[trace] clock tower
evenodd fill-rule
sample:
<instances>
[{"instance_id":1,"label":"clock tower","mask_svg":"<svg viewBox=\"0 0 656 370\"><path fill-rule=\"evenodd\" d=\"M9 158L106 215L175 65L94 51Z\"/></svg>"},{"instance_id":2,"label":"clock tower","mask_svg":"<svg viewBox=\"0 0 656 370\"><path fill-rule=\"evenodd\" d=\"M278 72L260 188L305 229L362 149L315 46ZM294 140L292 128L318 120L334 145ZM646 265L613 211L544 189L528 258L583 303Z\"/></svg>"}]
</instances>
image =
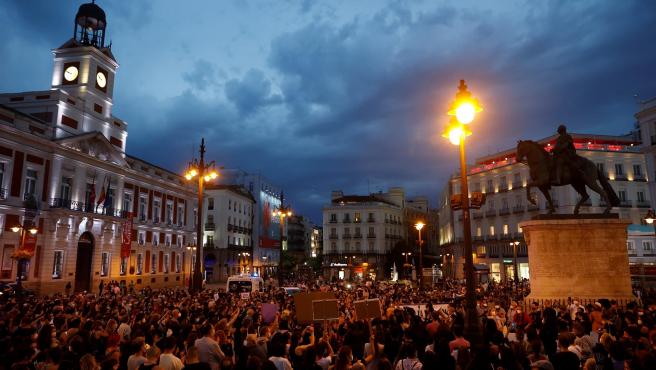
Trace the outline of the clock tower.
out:
<instances>
[{"instance_id":1,"label":"clock tower","mask_svg":"<svg viewBox=\"0 0 656 370\"><path fill-rule=\"evenodd\" d=\"M62 90L70 95L73 100L83 104L83 111L92 112L108 121L112 116L113 93L116 69L118 65L111 51L111 45L106 45L105 40L107 23L105 12L94 1L81 5L75 17L73 37L57 49L53 50L54 58L54 67L52 79L52 88ZM104 131L98 127L96 131ZM94 130L93 126L88 128Z\"/></svg>"}]
</instances>

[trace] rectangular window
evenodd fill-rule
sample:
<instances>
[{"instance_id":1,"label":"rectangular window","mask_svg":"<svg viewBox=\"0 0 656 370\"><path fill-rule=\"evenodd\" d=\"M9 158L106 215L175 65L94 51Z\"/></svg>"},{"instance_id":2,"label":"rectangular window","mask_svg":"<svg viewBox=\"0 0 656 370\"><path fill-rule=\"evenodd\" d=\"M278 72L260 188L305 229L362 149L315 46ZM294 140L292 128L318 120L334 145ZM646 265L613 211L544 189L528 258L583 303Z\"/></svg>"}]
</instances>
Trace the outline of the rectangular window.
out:
<instances>
[{"instance_id":1,"label":"rectangular window","mask_svg":"<svg viewBox=\"0 0 656 370\"><path fill-rule=\"evenodd\" d=\"M156 269L157 265L156 264L157 260L156 255L154 252L151 256L151 274L155 274L156 273Z\"/></svg>"},{"instance_id":2,"label":"rectangular window","mask_svg":"<svg viewBox=\"0 0 656 370\"><path fill-rule=\"evenodd\" d=\"M621 202L626 202L626 192L625 190L621 190L619 191L618 192L618 196Z\"/></svg>"},{"instance_id":3,"label":"rectangular window","mask_svg":"<svg viewBox=\"0 0 656 370\"><path fill-rule=\"evenodd\" d=\"M495 230L494 226L490 226L489 229L489 234L490 236L494 236L495 234Z\"/></svg>"},{"instance_id":4,"label":"rectangular window","mask_svg":"<svg viewBox=\"0 0 656 370\"><path fill-rule=\"evenodd\" d=\"M635 245L633 241L627 241L627 250L631 252L631 251L635 251Z\"/></svg>"},{"instance_id":5,"label":"rectangular window","mask_svg":"<svg viewBox=\"0 0 656 370\"><path fill-rule=\"evenodd\" d=\"M605 175L605 168L603 163L596 163L596 164L598 171Z\"/></svg>"},{"instance_id":6,"label":"rectangular window","mask_svg":"<svg viewBox=\"0 0 656 370\"><path fill-rule=\"evenodd\" d=\"M157 246L159 243L159 234L157 233L153 233L152 240L152 244L153 246Z\"/></svg>"},{"instance_id":7,"label":"rectangular window","mask_svg":"<svg viewBox=\"0 0 656 370\"><path fill-rule=\"evenodd\" d=\"M644 193L643 191L638 191L637 194L637 198L638 202L645 202L645 198Z\"/></svg>"},{"instance_id":8,"label":"rectangular window","mask_svg":"<svg viewBox=\"0 0 656 370\"><path fill-rule=\"evenodd\" d=\"M5 163L0 162L0 199L2 199L6 196L3 191L4 178L5 168Z\"/></svg>"},{"instance_id":9,"label":"rectangular window","mask_svg":"<svg viewBox=\"0 0 656 370\"><path fill-rule=\"evenodd\" d=\"M25 186L25 199L29 199L27 197L34 196L36 191L37 171L29 169L26 171Z\"/></svg>"},{"instance_id":10,"label":"rectangular window","mask_svg":"<svg viewBox=\"0 0 656 370\"><path fill-rule=\"evenodd\" d=\"M159 199L155 199L153 202L153 221L156 223L158 223L161 212L160 213L161 207L161 203Z\"/></svg>"},{"instance_id":11,"label":"rectangular window","mask_svg":"<svg viewBox=\"0 0 656 370\"><path fill-rule=\"evenodd\" d=\"M178 226L180 227L183 226L184 214L184 209L182 205L178 206L177 217Z\"/></svg>"},{"instance_id":12,"label":"rectangular window","mask_svg":"<svg viewBox=\"0 0 656 370\"><path fill-rule=\"evenodd\" d=\"M477 237L481 237L482 236L481 234L482 230L481 232L481 227L477 227L476 230L476 235Z\"/></svg>"},{"instance_id":13,"label":"rectangular window","mask_svg":"<svg viewBox=\"0 0 656 370\"><path fill-rule=\"evenodd\" d=\"M337 222L337 218L336 214L332 213L334 214L331 214L330 219L331 222Z\"/></svg>"},{"instance_id":14,"label":"rectangular window","mask_svg":"<svg viewBox=\"0 0 656 370\"><path fill-rule=\"evenodd\" d=\"M164 254L163 262L164 266L163 265L164 273L168 273L169 272L170 260L169 262L170 257L169 254Z\"/></svg>"},{"instance_id":15,"label":"rectangular window","mask_svg":"<svg viewBox=\"0 0 656 370\"><path fill-rule=\"evenodd\" d=\"M123 212L127 213L132 211L132 195L133 194L125 192L123 196L123 201L122 208Z\"/></svg>"},{"instance_id":16,"label":"rectangular window","mask_svg":"<svg viewBox=\"0 0 656 370\"><path fill-rule=\"evenodd\" d=\"M206 209L210 210L213 210L214 208L214 198L208 198L208 208Z\"/></svg>"},{"instance_id":17,"label":"rectangular window","mask_svg":"<svg viewBox=\"0 0 656 370\"><path fill-rule=\"evenodd\" d=\"M206 247L212 247L214 246L213 239L213 235L207 235L206 238Z\"/></svg>"},{"instance_id":18,"label":"rectangular window","mask_svg":"<svg viewBox=\"0 0 656 370\"><path fill-rule=\"evenodd\" d=\"M178 273L181 271L182 262L181 261L181 256L180 254L176 254L175 268L175 272Z\"/></svg>"},{"instance_id":19,"label":"rectangular window","mask_svg":"<svg viewBox=\"0 0 656 370\"><path fill-rule=\"evenodd\" d=\"M146 236L144 231L139 231L138 236L138 244L142 246L145 245Z\"/></svg>"},{"instance_id":20,"label":"rectangular window","mask_svg":"<svg viewBox=\"0 0 656 370\"><path fill-rule=\"evenodd\" d=\"M70 201L71 197L72 181L72 179L68 177L62 177L60 189L60 198L65 201Z\"/></svg>"},{"instance_id":21,"label":"rectangular window","mask_svg":"<svg viewBox=\"0 0 656 370\"><path fill-rule=\"evenodd\" d=\"M147 216L146 208L147 206L147 198L144 196L140 196L139 201L139 220L141 221L145 221Z\"/></svg>"},{"instance_id":22,"label":"rectangular window","mask_svg":"<svg viewBox=\"0 0 656 370\"><path fill-rule=\"evenodd\" d=\"M615 175L618 177L622 177L624 174L623 169L623 165L619 163L616 163L615 166Z\"/></svg>"},{"instance_id":23,"label":"rectangular window","mask_svg":"<svg viewBox=\"0 0 656 370\"><path fill-rule=\"evenodd\" d=\"M64 251L60 250L55 250L54 253L53 265L52 278L55 279L59 279L61 278L63 273L64 259Z\"/></svg>"},{"instance_id":24,"label":"rectangular window","mask_svg":"<svg viewBox=\"0 0 656 370\"><path fill-rule=\"evenodd\" d=\"M652 250L652 242L650 241L642 241L643 249L645 252L651 252Z\"/></svg>"},{"instance_id":25,"label":"rectangular window","mask_svg":"<svg viewBox=\"0 0 656 370\"><path fill-rule=\"evenodd\" d=\"M500 188L504 189L507 188L506 176L505 178L505 176L501 176L500 179Z\"/></svg>"},{"instance_id":26,"label":"rectangular window","mask_svg":"<svg viewBox=\"0 0 656 370\"><path fill-rule=\"evenodd\" d=\"M110 253L108 252L102 252L101 259L101 268L100 275L103 276L108 276L109 272L110 262Z\"/></svg>"},{"instance_id":27,"label":"rectangular window","mask_svg":"<svg viewBox=\"0 0 656 370\"><path fill-rule=\"evenodd\" d=\"M144 254L140 253L138 255L137 253L136 268L136 273L137 275L141 275L143 272L143 255Z\"/></svg>"},{"instance_id":28,"label":"rectangular window","mask_svg":"<svg viewBox=\"0 0 656 370\"><path fill-rule=\"evenodd\" d=\"M166 207L166 221L167 225L171 225L173 221L172 216L173 218L173 205L171 202L167 202Z\"/></svg>"},{"instance_id":29,"label":"rectangular window","mask_svg":"<svg viewBox=\"0 0 656 370\"><path fill-rule=\"evenodd\" d=\"M129 257L122 257L120 263L120 275L126 275L127 271Z\"/></svg>"},{"instance_id":30,"label":"rectangular window","mask_svg":"<svg viewBox=\"0 0 656 370\"><path fill-rule=\"evenodd\" d=\"M513 181L515 185L517 185L521 183L521 177L519 173L515 173L513 176Z\"/></svg>"},{"instance_id":31,"label":"rectangular window","mask_svg":"<svg viewBox=\"0 0 656 370\"><path fill-rule=\"evenodd\" d=\"M634 164L633 167L633 171L634 175L636 178L640 178L642 177L642 173L641 166L638 164Z\"/></svg>"},{"instance_id":32,"label":"rectangular window","mask_svg":"<svg viewBox=\"0 0 656 370\"><path fill-rule=\"evenodd\" d=\"M494 192L493 185L493 180L489 179L491 180L487 180L487 184L486 191L488 193Z\"/></svg>"},{"instance_id":33,"label":"rectangular window","mask_svg":"<svg viewBox=\"0 0 656 370\"><path fill-rule=\"evenodd\" d=\"M359 222L361 221L361 217L359 212L355 212L354 220L355 222Z\"/></svg>"},{"instance_id":34,"label":"rectangular window","mask_svg":"<svg viewBox=\"0 0 656 370\"><path fill-rule=\"evenodd\" d=\"M509 228L508 224L504 224L503 227L503 233L504 235L508 235L509 233Z\"/></svg>"},{"instance_id":35,"label":"rectangular window","mask_svg":"<svg viewBox=\"0 0 656 370\"><path fill-rule=\"evenodd\" d=\"M170 234L166 234L165 239L165 245L167 246L171 246L171 236Z\"/></svg>"}]
</instances>

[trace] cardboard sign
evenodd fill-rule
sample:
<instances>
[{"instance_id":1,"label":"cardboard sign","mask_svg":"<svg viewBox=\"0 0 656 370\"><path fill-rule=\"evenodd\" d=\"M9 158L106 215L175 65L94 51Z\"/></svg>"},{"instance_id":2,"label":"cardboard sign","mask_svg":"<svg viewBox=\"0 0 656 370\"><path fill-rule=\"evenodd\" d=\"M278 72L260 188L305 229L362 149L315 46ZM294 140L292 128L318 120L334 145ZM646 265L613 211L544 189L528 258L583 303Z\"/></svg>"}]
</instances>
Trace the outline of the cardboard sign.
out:
<instances>
[{"instance_id":1,"label":"cardboard sign","mask_svg":"<svg viewBox=\"0 0 656 370\"><path fill-rule=\"evenodd\" d=\"M240 294L240 298L244 300L248 300L250 297L250 292L241 292Z\"/></svg>"},{"instance_id":2,"label":"cardboard sign","mask_svg":"<svg viewBox=\"0 0 656 370\"><path fill-rule=\"evenodd\" d=\"M297 322L302 323L309 323L314 320L313 309L313 300L322 300L335 299L335 296L333 292L324 292L316 291L314 292L304 292L294 295L293 297L296 310L296 316Z\"/></svg>"},{"instance_id":3,"label":"cardboard sign","mask_svg":"<svg viewBox=\"0 0 656 370\"><path fill-rule=\"evenodd\" d=\"M21 245L22 245L20 249L21 251L30 257L34 256L36 248L37 235L36 234L32 234L29 232L23 232L23 239Z\"/></svg>"},{"instance_id":4,"label":"cardboard sign","mask_svg":"<svg viewBox=\"0 0 656 370\"><path fill-rule=\"evenodd\" d=\"M265 323L270 323L274 321L277 313L278 311L278 306L277 304L267 303L263 303L262 306L262 316Z\"/></svg>"},{"instance_id":5,"label":"cardboard sign","mask_svg":"<svg viewBox=\"0 0 656 370\"><path fill-rule=\"evenodd\" d=\"M381 305L379 299L368 299L364 300L356 301L354 303L358 321L359 320L363 320L382 317L381 312Z\"/></svg>"},{"instance_id":6,"label":"cardboard sign","mask_svg":"<svg viewBox=\"0 0 656 370\"><path fill-rule=\"evenodd\" d=\"M338 301L337 299L329 299L325 300L312 300L313 313L313 317L314 321L329 320L335 320L339 318Z\"/></svg>"}]
</instances>

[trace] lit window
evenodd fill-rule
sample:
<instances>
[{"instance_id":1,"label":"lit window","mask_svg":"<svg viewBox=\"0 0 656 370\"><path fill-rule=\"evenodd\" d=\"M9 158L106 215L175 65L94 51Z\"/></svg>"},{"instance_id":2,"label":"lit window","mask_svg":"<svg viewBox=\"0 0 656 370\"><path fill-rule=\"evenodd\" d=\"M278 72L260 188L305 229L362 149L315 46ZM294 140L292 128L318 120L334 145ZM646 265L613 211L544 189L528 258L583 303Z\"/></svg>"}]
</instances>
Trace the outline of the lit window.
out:
<instances>
[{"instance_id":1,"label":"lit window","mask_svg":"<svg viewBox=\"0 0 656 370\"><path fill-rule=\"evenodd\" d=\"M164 269L164 273L168 273L169 271L169 262L170 264L169 258L169 254L164 254L163 264Z\"/></svg>"},{"instance_id":2,"label":"lit window","mask_svg":"<svg viewBox=\"0 0 656 370\"><path fill-rule=\"evenodd\" d=\"M60 279L62 276L63 269L64 263L64 252L61 250L55 250L54 253L53 265L52 278L55 279Z\"/></svg>"},{"instance_id":3,"label":"lit window","mask_svg":"<svg viewBox=\"0 0 656 370\"><path fill-rule=\"evenodd\" d=\"M495 234L495 230L494 226L490 226L489 229L489 234L490 236L494 236Z\"/></svg>"},{"instance_id":4,"label":"lit window","mask_svg":"<svg viewBox=\"0 0 656 370\"><path fill-rule=\"evenodd\" d=\"M101 259L101 268L100 275L103 276L108 276L110 263L110 253L108 252L102 252Z\"/></svg>"},{"instance_id":5,"label":"lit window","mask_svg":"<svg viewBox=\"0 0 656 370\"><path fill-rule=\"evenodd\" d=\"M143 272L143 255L144 254L140 253L138 255L137 253L136 269L136 273L137 275L141 275Z\"/></svg>"},{"instance_id":6,"label":"lit window","mask_svg":"<svg viewBox=\"0 0 656 370\"><path fill-rule=\"evenodd\" d=\"M128 263L129 257L121 257L120 268L120 275L125 275L127 272Z\"/></svg>"}]
</instances>

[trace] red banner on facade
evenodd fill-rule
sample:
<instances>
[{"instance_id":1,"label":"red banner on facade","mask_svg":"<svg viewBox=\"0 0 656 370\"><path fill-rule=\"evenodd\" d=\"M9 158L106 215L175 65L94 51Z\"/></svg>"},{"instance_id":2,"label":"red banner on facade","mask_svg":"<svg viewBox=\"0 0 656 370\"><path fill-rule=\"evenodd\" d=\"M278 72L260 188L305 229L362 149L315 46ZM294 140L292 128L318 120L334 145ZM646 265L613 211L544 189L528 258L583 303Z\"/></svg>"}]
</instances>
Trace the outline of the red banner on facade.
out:
<instances>
[{"instance_id":1,"label":"red banner on facade","mask_svg":"<svg viewBox=\"0 0 656 370\"><path fill-rule=\"evenodd\" d=\"M128 213L128 218L123 224L122 235L121 254L121 258L129 258L131 249L132 229L133 222L132 217L132 213Z\"/></svg>"},{"instance_id":2,"label":"red banner on facade","mask_svg":"<svg viewBox=\"0 0 656 370\"><path fill-rule=\"evenodd\" d=\"M30 258L34 255L36 248L37 235L29 232L23 232L23 239L21 244L20 253L22 257Z\"/></svg>"}]
</instances>

